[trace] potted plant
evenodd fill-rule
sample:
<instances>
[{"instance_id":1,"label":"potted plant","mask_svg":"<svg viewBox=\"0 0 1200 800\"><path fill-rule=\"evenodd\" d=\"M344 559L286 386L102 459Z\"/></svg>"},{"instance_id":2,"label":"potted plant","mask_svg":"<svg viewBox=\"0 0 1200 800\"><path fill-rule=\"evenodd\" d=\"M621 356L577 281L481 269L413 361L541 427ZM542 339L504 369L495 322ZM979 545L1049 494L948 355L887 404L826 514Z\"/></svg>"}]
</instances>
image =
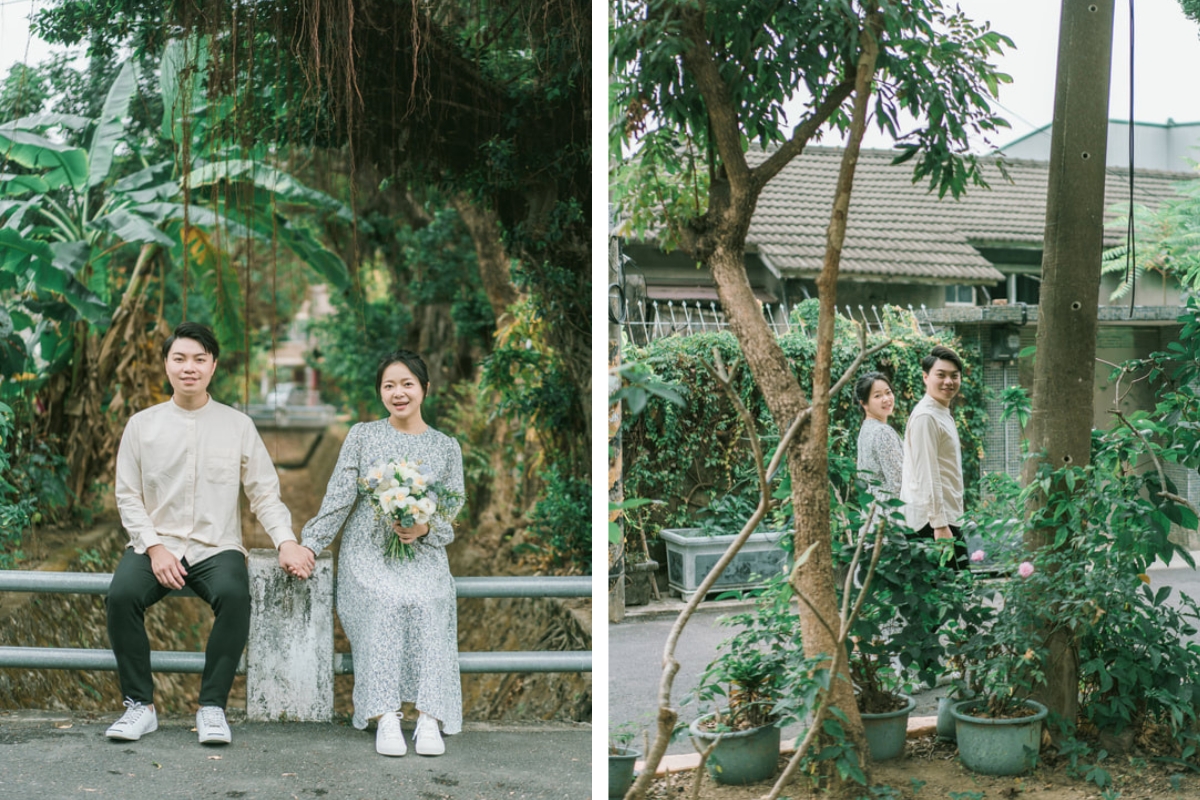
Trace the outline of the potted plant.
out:
<instances>
[{"instance_id":1,"label":"potted plant","mask_svg":"<svg viewBox=\"0 0 1200 800\"><path fill-rule=\"evenodd\" d=\"M702 702L714 707L689 724L689 732L700 751L710 751L706 763L709 776L717 783L739 785L770 779L776 773L780 752L781 728L805 717L816 702L817 692L825 673L804 655L796 634L800 624L785 578L781 574L769 580L752 611L722 618L722 624L741 627L740 631L722 644L720 653L706 666L698 686L683 702Z\"/></svg>"},{"instance_id":2,"label":"potted plant","mask_svg":"<svg viewBox=\"0 0 1200 800\"><path fill-rule=\"evenodd\" d=\"M635 762L644 755L631 745L636 734L634 724L626 722L618 726L610 732L608 750L608 798L623 798L635 778Z\"/></svg>"},{"instance_id":3,"label":"potted plant","mask_svg":"<svg viewBox=\"0 0 1200 800\"><path fill-rule=\"evenodd\" d=\"M857 703L872 761L883 761L902 755L907 737L908 718L917 703L913 697L904 692L901 680L886 655L886 644L876 642L873 654L855 646L849 657L850 675L855 687Z\"/></svg>"},{"instance_id":4,"label":"potted plant","mask_svg":"<svg viewBox=\"0 0 1200 800\"><path fill-rule=\"evenodd\" d=\"M1026 560L1014 569L1015 576L999 589L999 600L991 588L979 587L974 605L977 615L974 626L958 626L949 637L949 654L961 673L954 680L955 693L964 698L951 706L960 760L970 770L987 775L1017 775L1034 767L1040 749L1042 726L1048 710L1030 697L1035 687L1045 681L1041 666L1045 653L1031 615L1044 612L1033 610L1046 604L1053 592L1043 581L1024 583L1036 570L1033 563Z\"/></svg>"},{"instance_id":5,"label":"potted plant","mask_svg":"<svg viewBox=\"0 0 1200 800\"><path fill-rule=\"evenodd\" d=\"M744 492L731 492L716 498L698 512L696 526L688 528L665 528L658 532L666 547L669 587L688 601L753 513L758 499ZM713 586L712 591L733 591L759 587L771 576L779 573L786 567L788 556L786 546L789 542L786 517L777 512L752 534Z\"/></svg>"},{"instance_id":6,"label":"potted plant","mask_svg":"<svg viewBox=\"0 0 1200 800\"><path fill-rule=\"evenodd\" d=\"M883 544L886 555L877 560L868 583L864 569L847 582L844 568L842 591L866 592L847 644L848 665L871 757L875 762L903 755L907 734L907 722L916 702L907 692L909 684L917 682L933 685L941 668L939 659L943 652L940 638L942 625L955 614L957 577L953 571L941 567L944 545L909 540L898 523L888 527ZM843 523L847 531L862 525L856 510L869 506L870 497L860 495L858 504L852 508L841 505L835 510L845 515ZM856 548L849 543L840 549L839 559L847 566Z\"/></svg>"}]
</instances>

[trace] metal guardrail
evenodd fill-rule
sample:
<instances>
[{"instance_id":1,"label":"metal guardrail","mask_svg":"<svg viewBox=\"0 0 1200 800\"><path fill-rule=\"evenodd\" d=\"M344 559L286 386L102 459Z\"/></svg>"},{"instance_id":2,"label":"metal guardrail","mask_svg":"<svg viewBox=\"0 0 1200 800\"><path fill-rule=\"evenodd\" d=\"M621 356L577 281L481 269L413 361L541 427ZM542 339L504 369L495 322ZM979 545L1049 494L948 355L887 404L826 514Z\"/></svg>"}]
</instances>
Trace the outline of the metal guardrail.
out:
<instances>
[{"instance_id":1,"label":"metal guardrail","mask_svg":"<svg viewBox=\"0 0 1200 800\"><path fill-rule=\"evenodd\" d=\"M459 577L455 581L458 598L562 598L591 596L591 577L496 577ZM464 673L531 672L591 672L591 651L497 651L493 652L464 652L459 654L460 671ZM110 650L0 646L0 668L104 670L116 671L116 659ZM107 593L112 577L111 573L79 573L0 570L0 591L28 593L79 594L103 595ZM151 669L158 672L203 673L205 654L199 652L151 651ZM333 674L353 674L353 658L349 653L334 653ZM195 596L191 589L171 591L170 596ZM245 674L245 654L237 670Z\"/></svg>"}]
</instances>

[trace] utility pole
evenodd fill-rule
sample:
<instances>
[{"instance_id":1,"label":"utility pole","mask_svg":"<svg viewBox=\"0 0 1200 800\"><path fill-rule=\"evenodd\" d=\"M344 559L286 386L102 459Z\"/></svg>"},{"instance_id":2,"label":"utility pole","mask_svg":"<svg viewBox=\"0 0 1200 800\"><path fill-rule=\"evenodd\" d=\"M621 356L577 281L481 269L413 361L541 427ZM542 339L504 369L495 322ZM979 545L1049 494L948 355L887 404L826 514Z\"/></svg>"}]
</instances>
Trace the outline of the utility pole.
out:
<instances>
[{"instance_id":1,"label":"utility pole","mask_svg":"<svg viewBox=\"0 0 1200 800\"><path fill-rule=\"evenodd\" d=\"M625 618L625 549L623 520L620 512L609 511L609 520L616 523L620 531L618 541L609 543L609 572L608 617L610 623L619 623ZM621 436L622 404L618 402L608 405L608 438L609 454L608 497L610 503L619 504L623 501L623 465ZM612 304L613 298L609 297L610 306L608 328L609 384L609 396L619 388L618 369L621 363L620 333L620 320L613 316ZM619 240L614 235L609 242L608 284L622 289ZM618 314L624 315L624 296L618 298Z\"/></svg>"},{"instance_id":2,"label":"utility pole","mask_svg":"<svg viewBox=\"0 0 1200 800\"><path fill-rule=\"evenodd\" d=\"M1031 454L1041 453L1052 468L1088 465L1094 416L1095 364L1101 262L1109 93L1115 0L1062 0L1044 244L1029 441ZM1055 633L1048 641L1050 655L1045 669L1046 683L1041 698L1051 711L1073 724L1078 712L1078 648L1071 635ZM1036 530L1029 532L1027 544L1036 549L1051 545L1055 531ZM1026 462L1025 482L1035 475L1038 461ZM1054 492L1067 492L1066 486L1057 486Z\"/></svg>"}]
</instances>

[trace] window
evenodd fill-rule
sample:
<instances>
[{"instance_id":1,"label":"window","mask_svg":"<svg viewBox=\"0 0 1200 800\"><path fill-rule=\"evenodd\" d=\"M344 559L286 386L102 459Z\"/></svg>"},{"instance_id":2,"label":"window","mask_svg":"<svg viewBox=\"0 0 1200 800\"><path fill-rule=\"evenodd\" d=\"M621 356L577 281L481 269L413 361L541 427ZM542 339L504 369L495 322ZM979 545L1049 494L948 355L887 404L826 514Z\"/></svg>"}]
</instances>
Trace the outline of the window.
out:
<instances>
[{"instance_id":1,"label":"window","mask_svg":"<svg viewBox=\"0 0 1200 800\"><path fill-rule=\"evenodd\" d=\"M973 286L967 285L953 285L945 287L945 305L975 305L975 290Z\"/></svg>"}]
</instances>

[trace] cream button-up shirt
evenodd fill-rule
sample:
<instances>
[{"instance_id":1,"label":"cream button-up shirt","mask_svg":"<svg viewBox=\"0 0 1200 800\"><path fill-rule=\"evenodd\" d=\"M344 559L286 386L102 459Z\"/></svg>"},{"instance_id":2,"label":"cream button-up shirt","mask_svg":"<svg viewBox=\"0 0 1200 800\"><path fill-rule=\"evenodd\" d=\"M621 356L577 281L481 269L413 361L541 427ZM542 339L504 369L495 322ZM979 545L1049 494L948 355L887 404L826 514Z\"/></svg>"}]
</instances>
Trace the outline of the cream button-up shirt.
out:
<instances>
[{"instance_id":1,"label":"cream button-up shirt","mask_svg":"<svg viewBox=\"0 0 1200 800\"><path fill-rule=\"evenodd\" d=\"M964 514L961 445L951 411L926 394L913 409L905 429L900 499L905 502L904 511L907 523L913 530L921 530L926 524L934 528L960 525Z\"/></svg>"},{"instance_id":2,"label":"cream button-up shirt","mask_svg":"<svg viewBox=\"0 0 1200 800\"><path fill-rule=\"evenodd\" d=\"M250 417L211 398L199 410L185 410L170 400L132 415L125 428L116 460L115 491L118 510L135 552L142 553L155 544L162 544L170 553L192 565L227 549L247 553L243 545L239 509L239 486L244 485L251 509L278 549L284 541L296 541L289 509L281 502L278 475Z\"/></svg>"}]
</instances>

